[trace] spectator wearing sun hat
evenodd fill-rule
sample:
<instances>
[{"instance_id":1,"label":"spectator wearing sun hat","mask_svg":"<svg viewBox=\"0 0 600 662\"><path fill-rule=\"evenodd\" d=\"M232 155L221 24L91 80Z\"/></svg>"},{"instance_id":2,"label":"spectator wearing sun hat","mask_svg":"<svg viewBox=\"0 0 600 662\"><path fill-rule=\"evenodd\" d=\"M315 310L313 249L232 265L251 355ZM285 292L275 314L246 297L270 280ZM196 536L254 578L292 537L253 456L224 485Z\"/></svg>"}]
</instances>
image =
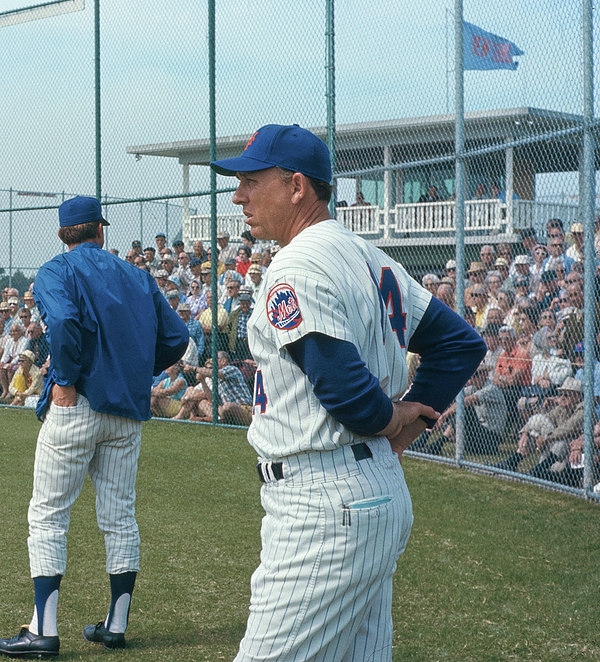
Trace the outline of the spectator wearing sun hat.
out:
<instances>
[{"instance_id":1,"label":"spectator wearing sun hat","mask_svg":"<svg viewBox=\"0 0 600 662\"><path fill-rule=\"evenodd\" d=\"M34 365L35 360L35 356L31 350L25 350L19 355L18 362L18 369L16 370L9 386L9 391L13 399L11 403L14 406L23 406L27 398L33 396L38 396L42 393L43 385L43 378L39 368Z\"/></svg>"},{"instance_id":2,"label":"spectator wearing sun hat","mask_svg":"<svg viewBox=\"0 0 600 662\"><path fill-rule=\"evenodd\" d=\"M572 259L576 262L583 262L584 258L584 228L583 223L577 222L572 224L570 230L573 243L566 251L566 256Z\"/></svg>"}]
</instances>

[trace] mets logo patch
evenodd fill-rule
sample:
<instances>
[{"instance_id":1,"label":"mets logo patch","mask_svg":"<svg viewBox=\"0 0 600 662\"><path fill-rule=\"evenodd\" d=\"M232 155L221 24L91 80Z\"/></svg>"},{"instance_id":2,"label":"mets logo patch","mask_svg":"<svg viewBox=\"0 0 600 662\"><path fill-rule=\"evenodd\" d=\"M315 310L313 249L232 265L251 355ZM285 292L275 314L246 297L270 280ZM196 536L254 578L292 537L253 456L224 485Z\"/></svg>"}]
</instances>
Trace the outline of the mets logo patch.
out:
<instances>
[{"instance_id":1,"label":"mets logo patch","mask_svg":"<svg viewBox=\"0 0 600 662\"><path fill-rule=\"evenodd\" d=\"M284 283L276 286L271 289L267 297L267 315L270 322L275 328L282 330L288 330L296 328L302 321L301 313L299 308L298 301L295 291L290 285Z\"/></svg>"}]
</instances>

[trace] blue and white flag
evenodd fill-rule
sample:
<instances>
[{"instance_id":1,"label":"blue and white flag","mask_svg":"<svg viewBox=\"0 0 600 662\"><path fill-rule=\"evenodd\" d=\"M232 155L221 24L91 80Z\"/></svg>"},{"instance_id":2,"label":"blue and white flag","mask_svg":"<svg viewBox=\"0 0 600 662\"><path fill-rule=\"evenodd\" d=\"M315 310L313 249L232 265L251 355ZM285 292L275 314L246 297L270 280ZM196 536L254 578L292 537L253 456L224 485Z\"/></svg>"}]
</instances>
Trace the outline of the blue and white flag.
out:
<instances>
[{"instance_id":1,"label":"blue and white flag","mask_svg":"<svg viewBox=\"0 0 600 662\"><path fill-rule=\"evenodd\" d=\"M512 57L525 54L514 43L504 38L485 31L478 27L463 20L463 38L464 70L482 70L505 69L516 70L518 63Z\"/></svg>"}]
</instances>

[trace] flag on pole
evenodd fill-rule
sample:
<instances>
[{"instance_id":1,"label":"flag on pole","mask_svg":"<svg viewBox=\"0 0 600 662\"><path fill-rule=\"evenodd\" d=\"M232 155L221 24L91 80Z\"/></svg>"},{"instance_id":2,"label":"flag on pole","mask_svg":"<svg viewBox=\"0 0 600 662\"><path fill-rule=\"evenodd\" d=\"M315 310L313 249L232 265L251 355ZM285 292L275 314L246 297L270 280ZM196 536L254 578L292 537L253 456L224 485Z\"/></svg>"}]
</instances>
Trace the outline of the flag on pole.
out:
<instances>
[{"instance_id":1,"label":"flag on pole","mask_svg":"<svg viewBox=\"0 0 600 662\"><path fill-rule=\"evenodd\" d=\"M482 70L505 69L516 70L518 62L513 60L513 57L525 54L514 43L504 38L485 31L478 27L463 20L463 40L464 70Z\"/></svg>"}]
</instances>

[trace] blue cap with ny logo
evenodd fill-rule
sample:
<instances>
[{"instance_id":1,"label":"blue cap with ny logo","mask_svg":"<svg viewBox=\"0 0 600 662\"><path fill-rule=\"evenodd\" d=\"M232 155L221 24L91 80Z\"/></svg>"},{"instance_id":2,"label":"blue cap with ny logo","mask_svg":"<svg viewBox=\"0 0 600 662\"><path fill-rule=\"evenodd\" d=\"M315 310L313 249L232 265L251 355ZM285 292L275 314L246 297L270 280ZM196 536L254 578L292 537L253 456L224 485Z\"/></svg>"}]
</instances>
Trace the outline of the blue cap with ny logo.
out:
<instances>
[{"instance_id":1,"label":"blue cap with ny logo","mask_svg":"<svg viewBox=\"0 0 600 662\"><path fill-rule=\"evenodd\" d=\"M282 125L271 124L262 127L255 132L248 142L241 156L212 162L210 166L217 173L227 176L235 176L237 172L251 172L276 167L300 173L312 178L330 183L332 178L331 162L328 148L323 140L311 132L297 125Z\"/></svg>"}]
</instances>

